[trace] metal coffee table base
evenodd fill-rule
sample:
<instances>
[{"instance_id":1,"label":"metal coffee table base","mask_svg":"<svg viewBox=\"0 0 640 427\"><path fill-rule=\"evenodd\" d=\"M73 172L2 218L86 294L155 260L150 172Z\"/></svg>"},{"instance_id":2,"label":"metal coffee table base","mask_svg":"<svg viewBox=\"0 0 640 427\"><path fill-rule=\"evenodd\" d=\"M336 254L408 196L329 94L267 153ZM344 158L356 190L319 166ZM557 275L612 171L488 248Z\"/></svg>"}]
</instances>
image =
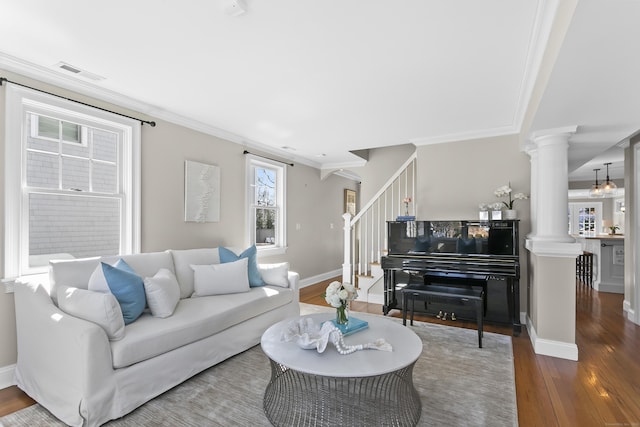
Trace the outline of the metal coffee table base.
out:
<instances>
[{"instance_id":1,"label":"metal coffee table base","mask_svg":"<svg viewBox=\"0 0 640 427\"><path fill-rule=\"evenodd\" d=\"M264 410L267 417L274 426L376 426L416 426L421 414L421 400L413 385L412 374L414 363L397 371L375 376L349 378L320 376L296 371L271 360L272 376L264 394Z\"/></svg>"}]
</instances>

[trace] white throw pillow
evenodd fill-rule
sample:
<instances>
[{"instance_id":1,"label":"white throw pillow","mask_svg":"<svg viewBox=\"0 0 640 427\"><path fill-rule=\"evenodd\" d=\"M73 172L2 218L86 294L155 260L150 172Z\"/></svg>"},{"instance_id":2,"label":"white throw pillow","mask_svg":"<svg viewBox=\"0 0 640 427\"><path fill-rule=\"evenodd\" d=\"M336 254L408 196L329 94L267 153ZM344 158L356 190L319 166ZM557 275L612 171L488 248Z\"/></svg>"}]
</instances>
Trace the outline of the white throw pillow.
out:
<instances>
[{"instance_id":1,"label":"white throw pillow","mask_svg":"<svg viewBox=\"0 0 640 427\"><path fill-rule=\"evenodd\" d=\"M95 292L78 288L63 286L59 286L57 290L58 305L61 310L71 315L97 324L103 328L107 334L108 338L113 341L122 339L125 334L125 326L123 316L120 305L114 295L110 293Z\"/></svg>"},{"instance_id":2,"label":"white throw pillow","mask_svg":"<svg viewBox=\"0 0 640 427\"><path fill-rule=\"evenodd\" d=\"M235 293L246 292L250 290L248 278L248 259L244 258L237 261L222 264L202 265L190 265L194 272L194 292L192 297L199 297L204 296Z\"/></svg>"},{"instance_id":3,"label":"white throw pillow","mask_svg":"<svg viewBox=\"0 0 640 427\"><path fill-rule=\"evenodd\" d=\"M288 261L283 263L269 264L258 264L258 270L259 270L263 280L267 285L277 286L286 288L289 287L288 274L289 269L289 265Z\"/></svg>"},{"instance_id":4,"label":"white throw pillow","mask_svg":"<svg viewBox=\"0 0 640 427\"><path fill-rule=\"evenodd\" d=\"M151 311L152 316L162 318L168 317L172 315L180 299L180 287L174 274L168 269L162 268L152 277L146 277L144 280L144 285L147 303Z\"/></svg>"}]
</instances>

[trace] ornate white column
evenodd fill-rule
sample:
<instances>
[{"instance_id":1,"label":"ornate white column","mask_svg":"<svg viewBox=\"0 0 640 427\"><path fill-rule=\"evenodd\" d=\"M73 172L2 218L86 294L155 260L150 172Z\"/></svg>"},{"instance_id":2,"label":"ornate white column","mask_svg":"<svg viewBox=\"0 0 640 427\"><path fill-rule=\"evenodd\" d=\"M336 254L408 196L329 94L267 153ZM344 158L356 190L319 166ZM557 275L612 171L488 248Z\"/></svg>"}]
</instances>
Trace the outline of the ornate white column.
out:
<instances>
[{"instance_id":1,"label":"ornate white column","mask_svg":"<svg viewBox=\"0 0 640 427\"><path fill-rule=\"evenodd\" d=\"M568 213L568 159L569 137L578 130L576 126L552 129L534 133L531 139L530 149L527 151L531 158L532 165L531 202L532 233L528 236L530 240L550 242L572 242L576 241L568 233L567 223Z\"/></svg>"},{"instance_id":2,"label":"ornate white column","mask_svg":"<svg viewBox=\"0 0 640 427\"><path fill-rule=\"evenodd\" d=\"M527 236L528 240L537 234L537 180L538 162L537 147L532 143L527 146L526 152L530 156L531 170L530 207L531 231Z\"/></svg>"},{"instance_id":3,"label":"ornate white column","mask_svg":"<svg viewBox=\"0 0 640 427\"><path fill-rule=\"evenodd\" d=\"M530 269L529 273L527 327L536 354L541 354L573 360L578 360L578 350L575 340L575 258L581 251L581 246L568 233L568 158L569 138L576 132L577 126L542 131L533 134L527 152L531 158L531 204L532 232L526 240L526 247L530 253Z\"/></svg>"}]
</instances>

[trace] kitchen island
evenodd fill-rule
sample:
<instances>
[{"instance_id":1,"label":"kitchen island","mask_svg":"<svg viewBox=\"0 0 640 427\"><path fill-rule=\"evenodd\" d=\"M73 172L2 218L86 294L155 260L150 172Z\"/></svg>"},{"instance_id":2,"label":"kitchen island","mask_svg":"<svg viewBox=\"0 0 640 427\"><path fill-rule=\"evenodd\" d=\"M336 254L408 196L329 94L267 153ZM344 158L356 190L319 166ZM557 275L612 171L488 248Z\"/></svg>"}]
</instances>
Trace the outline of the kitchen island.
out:
<instances>
[{"instance_id":1,"label":"kitchen island","mask_svg":"<svg viewBox=\"0 0 640 427\"><path fill-rule=\"evenodd\" d=\"M598 291L624 294L624 236L619 234L608 235L607 233L594 236L576 236L576 241L582 244L583 250L594 254L593 279L591 286Z\"/></svg>"}]
</instances>

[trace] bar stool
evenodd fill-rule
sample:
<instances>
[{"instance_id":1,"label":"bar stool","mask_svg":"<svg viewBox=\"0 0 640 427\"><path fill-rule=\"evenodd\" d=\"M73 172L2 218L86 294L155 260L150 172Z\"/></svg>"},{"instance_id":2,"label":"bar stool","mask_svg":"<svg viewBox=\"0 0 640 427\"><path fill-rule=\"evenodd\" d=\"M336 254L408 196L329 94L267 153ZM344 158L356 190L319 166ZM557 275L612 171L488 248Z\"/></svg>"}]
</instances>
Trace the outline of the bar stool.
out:
<instances>
[{"instance_id":1,"label":"bar stool","mask_svg":"<svg viewBox=\"0 0 640 427\"><path fill-rule=\"evenodd\" d=\"M593 279L593 264L594 254L587 251L583 251L583 253L577 257L576 264L576 277L580 280L585 284L591 284Z\"/></svg>"}]
</instances>

